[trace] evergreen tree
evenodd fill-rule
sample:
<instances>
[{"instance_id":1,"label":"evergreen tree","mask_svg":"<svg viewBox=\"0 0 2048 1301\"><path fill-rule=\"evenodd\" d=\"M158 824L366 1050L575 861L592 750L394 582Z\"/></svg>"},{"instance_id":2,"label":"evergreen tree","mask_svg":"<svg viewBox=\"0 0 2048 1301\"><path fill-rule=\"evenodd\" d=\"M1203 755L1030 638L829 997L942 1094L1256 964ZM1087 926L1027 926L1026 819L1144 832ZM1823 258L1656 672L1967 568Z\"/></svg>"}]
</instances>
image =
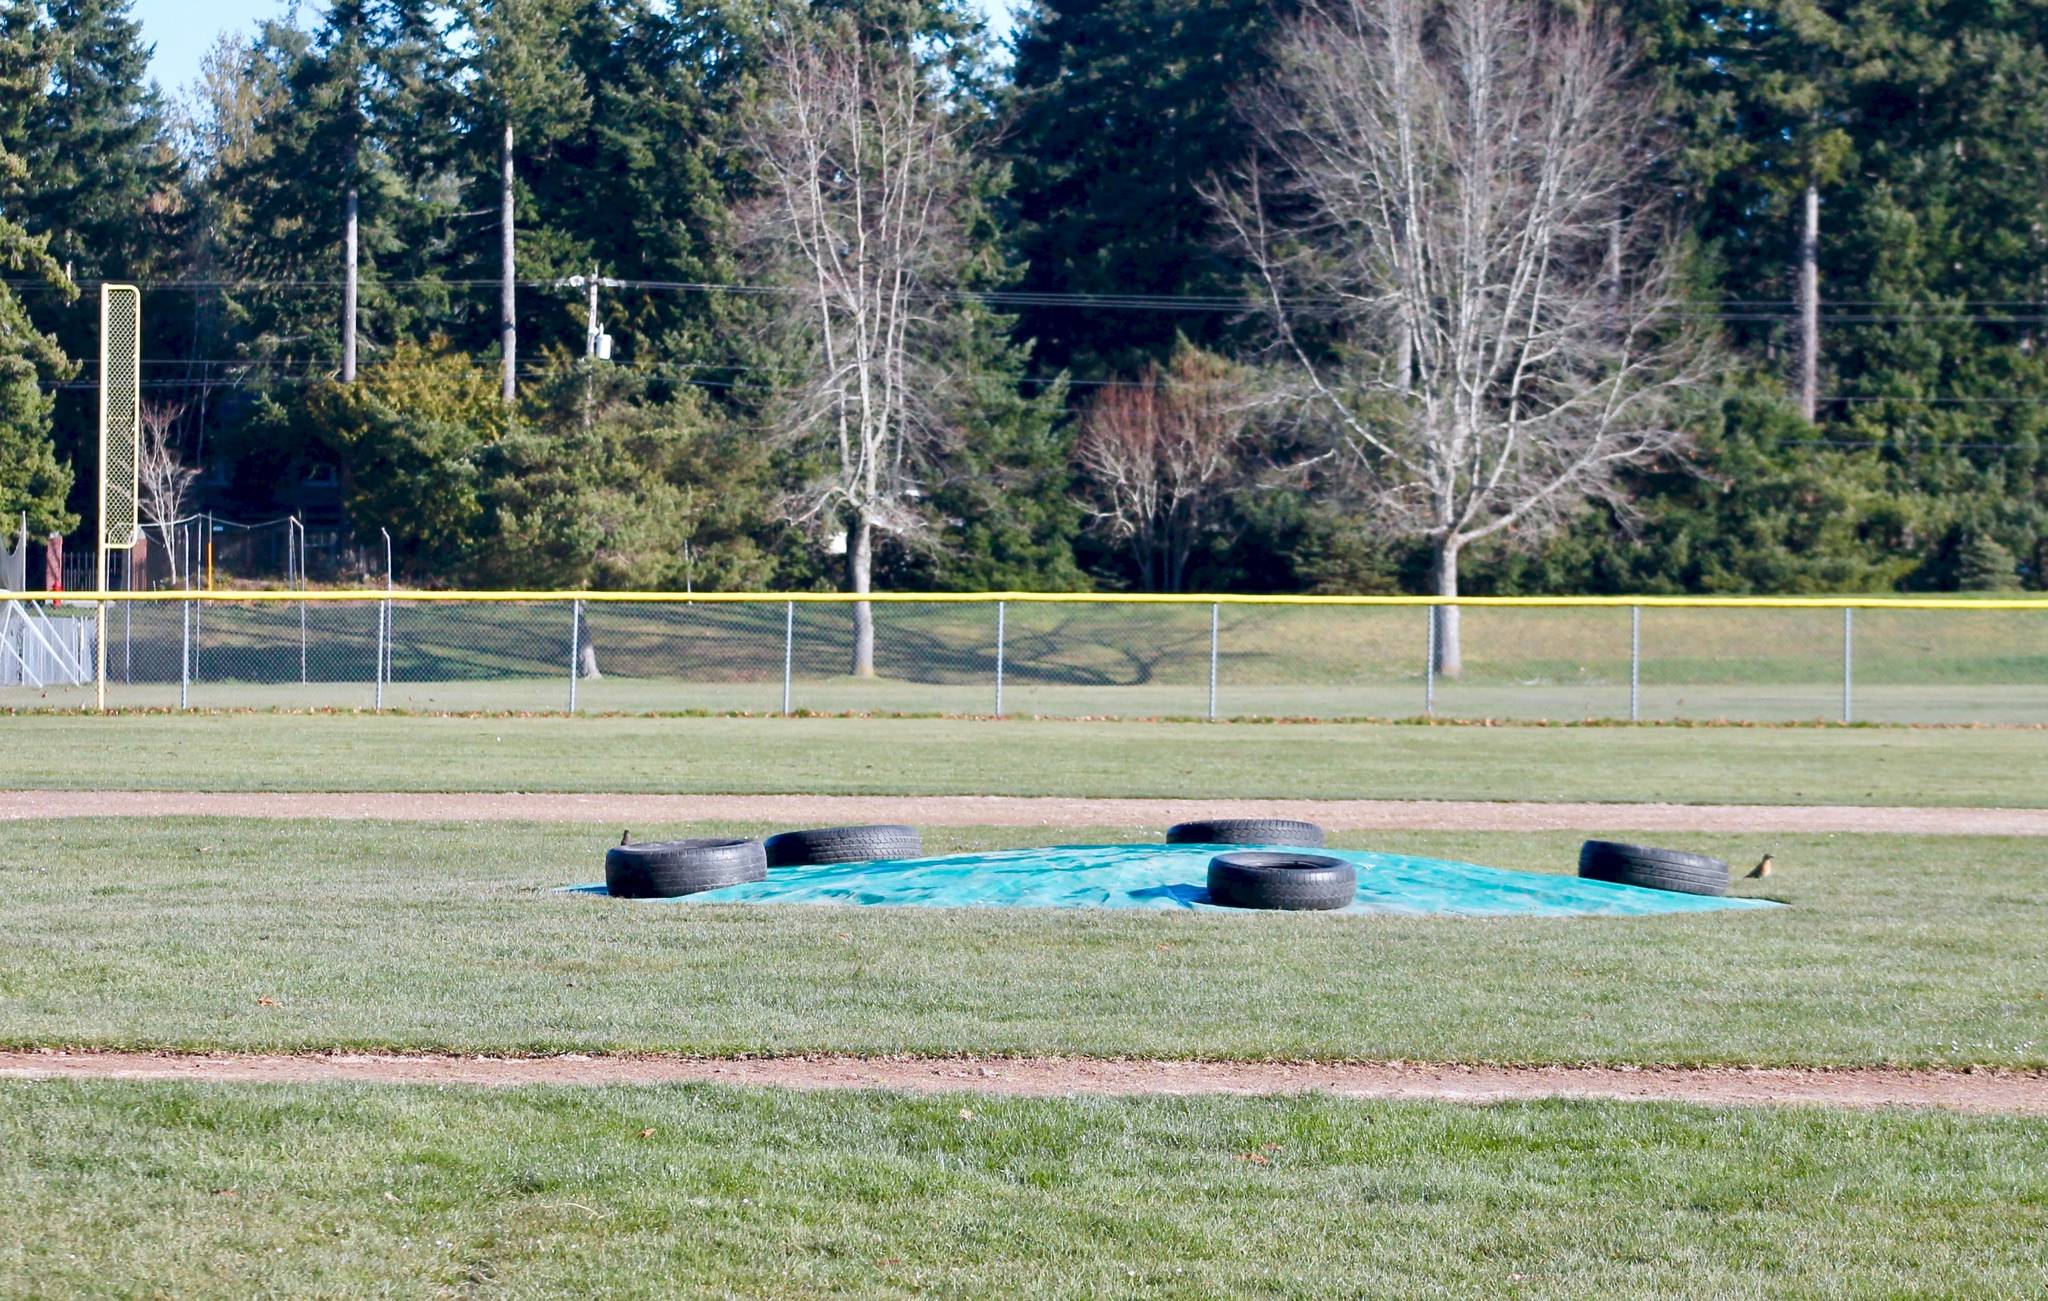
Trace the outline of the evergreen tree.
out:
<instances>
[{"instance_id":1,"label":"evergreen tree","mask_svg":"<svg viewBox=\"0 0 2048 1301\"><path fill-rule=\"evenodd\" d=\"M59 460L51 435L52 399L44 385L70 377L75 371L55 339L37 329L11 280L25 274L34 288L45 290L44 301L69 302L77 296L75 288L46 250L47 234L31 234L15 216L29 177L20 149L30 132L33 109L47 73L43 29L27 0L5 0L0 5L0 519L9 531L24 512L32 534L69 531L78 521L65 505L73 481L70 467Z\"/></svg>"},{"instance_id":2,"label":"evergreen tree","mask_svg":"<svg viewBox=\"0 0 2048 1301\"><path fill-rule=\"evenodd\" d=\"M488 371L438 337L424 346L402 341L350 386L325 381L303 392L289 408L275 415L283 439L325 448L340 465L345 505L362 528L389 527L400 566L420 576L447 575L467 560L484 526L483 461L489 449L506 436L510 415L499 403Z\"/></svg>"},{"instance_id":3,"label":"evergreen tree","mask_svg":"<svg viewBox=\"0 0 2048 1301\"><path fill-rule=\"evenodd\" d=\"M485 456L484 497L490 513L488 530L473 553L470 569L481 581L514 586L717 591L770 587L777 570L775 502L765 448L734 426L697 390L684 390L668 401L651 400L645 377L625 368L603 367L595 377L579 365L554 367L533 383L519 427Z\"/></svg>"},{"instance_id":4,"label":"evergreen tree","mask_svg":"<svg viewBox=\"0 0 2048 1301\"><path fill-rule=\"evenodd\" d=\"M1973 534L1964 545L1957 566L1957 587L1964 591L1987 592L2007 591L2019 587L2014 555L1994 539L1984 534Z\"/></svg>"},{"instance_id":5,"label":"evergreen tree","mask_svg":"<svg viewBox=\"0 0 2048 1301\"><path fill-rule=\"evenodd\" d=\"M28 233L43 237L52 260L77 284L106 280L147 281L175 270L179 246L178 165L160 95L145 78L150 51L126 0L46 0L41 28L45 71L19 104L25 133L17 149L25 170L11 212ZM84 465L94 458L95 394L87 387L60 391L52 414L59 457ZM144 295L144 346L151 361L183 352L180 305L165 297ZM84 358L97 355L97 312L89 309L54 313L46 324L67 355ZM89 508L89 475L78 484L72 510Z\"/></svg>"},{"instance_id":6,"label":"evergreen tree","mask_svg":"<svg viewBox=\"0 0 2048 1301\"><path fill-rule=\"evenodd\" d=\"M1815 462L1867 448L1857 475L1891 503L1882 510L1916 521L1886 544L1896 548L1883 567L1916 587L1952 585L1954 556L1973 530L1987 530L2024 557L2035 585L2048 554L2048 467L2042 449L2048 394L2040 328L2018 304L2038 301L2048 287L2048 195L2038 183L2036 161L2048 130L2048 8L2021 0L1776 0L1750 5L1634 0L1628 6L1654 74L1661 78L1699 233L1706 296L1724 305L1730 338L1768 368L1787 374L1798 356L1788 311L1795 289L1787 265L1803 178L1821 178L1825 214L1819 247L1825 390L1818 411L1821 439L1794 453Z\"/></svg>"},{"instance_id":7,"label":"evergreen tree","mask_svg":"<svg viewBox=\"0 0 2048 1301\"><path fill-rule=\"evenodd\" d=\"M32 182L21 219L31 233L48 235L49 254L77 280L145 280L175 261L176 228L171 220L178 169L161 96L145 76L150 53L126 0L48 0L48 90L31 98L29 141L23 156Z\"/></svg>"},{"instance_id":8,"label":"evergreen tree","mask_svg":"<svg viewBox=\"0 0 2048 1301\"><path fill-rule=\"evenodd\" d=\"M545 165L524 170L520 229L522 277L554 280L592 271L628 281L727 283L737 278L726 231L732 161L725 123L744 90L747 54L720 7L674 9L648 0L611 0L581 5L568 27L565 54L590 93L591 109L553 148ZM716 294L608 289L601 305L620 362L652 369L662 381L657 392L698 379L718 380L734 377L720 332L735 324L737 303ZM555 347L583 351L581 302L542 294L522 317L522 342L535 355Z\"/></svg>"},{"instance_id":9,"label":"evergreen tree","mask_svg":"<svg viewBox=\"0 0 2048 1301\"><path fill-rule=\"evenodd\" d=\"M256 106L250 140L218 159L201 186L213 229L205 256L240 284L228 294L227 307L244 351L259 364L257 381L347 371L344 338L353 319L359 356L376 357L405 337L417 340L447 325L445 298L433 285L447 270L435 256L458 196L439 181L452 141L445 88L448 65L426 7L403 0L343 0L330 8L316 33L268 22L244 51L225 91L228 107ZM352 264L361 283L354 317L346 311L345 281ZM356 258L348 258L350 216L356 224Z\"/></svg>"},{"instance_id":10,"label":"evergreen tree","mask_svg":"<svg viewBox=\"0 0 2048 1301\"><path fill-rule=\"evenodd\" d=\"M1066 392L1063 379L1036 385L1026 383L1027 353L1004 339L1009 320L978 311L963 334L960 370L968 432L931 489L929 504L939 528L937 547L886 558L883 587L947 590L1086 590L1091 584L1076 562L1075 543L1083 525L1083 511L1074 489L1070 436L1062 423Z\"/></svg>"},{"instance_id":11,"label":"evergreen tree","mask_svg":"<svg viewBox=\"0 0 2048 1301\"><path fill-rule=\"evenodd\" d=\"M1042 0L1027 11L1017 40L1008 152L1015 174L1008 201L1014 213L1024 292L1039 294L1210 296L1223 311L1135 309L1081 302L1036 304L1020 312L1019 337L1035 340L1038 365L1091 377L1135 371L1145 359L1165 359L1179 335L1213 346L1230 322L1243 273L1225 254L1201 190L1215 173L1244 160L1248 147L1240 115L1242 86L1256 84L1270 65L1270 40L1294 5L1286 0Z\"/></svg>"},{"instance_id":12,"label":"evergreen tree","mask_svg":"<svg viewBox=\"0 0 2048 1301\"><path fill-rule=\"evenodd\" d=\"M1699 433L1687 463L1671 462L1640 476L1632 510L1595 509L1539 551L1513 551L1480 560L1471 587L1477 593L1564 592L1603 594L1702 592L1736 594L1879 592L1894 589L1918 562L1910 542L1927 528L1925 504L1893 493L1882 458L1870 450L1820 446L1790 400L1770 395L1768 383L1740 373L1729 377L1723 392L1707 394L1692 422Z\"/></svg>"},{"instance_id":13,"label":"evergreen tree","mask_svg":"<svg viewBox=\"0 0 2048 1301\"><path fill-rule=\"evenodd\" d=\"M500 291L497 333L502 401L509 406L516 399L518 370L517 213L522 160L547 159L556 144L587 120L590 107L588 87L569 57L567 34L577 9L576 0L470 0L461 10L473 51L467 67L472 77L466 104L471 147L475 157L494 159L497 179L496 268Z\"/></svg>"}]
</instances>

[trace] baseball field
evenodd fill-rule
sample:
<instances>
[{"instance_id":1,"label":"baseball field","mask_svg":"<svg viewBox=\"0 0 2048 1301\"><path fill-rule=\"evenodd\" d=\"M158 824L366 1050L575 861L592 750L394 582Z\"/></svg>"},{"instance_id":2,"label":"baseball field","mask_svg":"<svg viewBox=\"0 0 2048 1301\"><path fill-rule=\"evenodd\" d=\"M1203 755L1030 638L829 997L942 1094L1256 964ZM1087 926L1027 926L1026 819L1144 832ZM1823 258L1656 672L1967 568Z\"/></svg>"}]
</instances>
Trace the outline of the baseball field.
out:
<instances>
[{"instance_id":1,"label":"baseball field","mask_svg":"<svg viewBox=\"0 0 2048 1301\"><path fill-rule=\"evenodd\" d=\"M1063 1294L2030 1294L2048 1284L2047 732L2017 728L1435 726L816 718L548 718L205 713L5 717L0 854L0 1291L176 1294L1021 1292ZM1484 918L1144 911L639 904L559 890L599 879L609 843L861 821L917 822L928 852L1153 840L1188 809L1314 814L1336 845L1569 875L1584 837L1650 840L1776 870L1732 889L1789 907L1660 917Z\"/></svg>"}]
</instances>

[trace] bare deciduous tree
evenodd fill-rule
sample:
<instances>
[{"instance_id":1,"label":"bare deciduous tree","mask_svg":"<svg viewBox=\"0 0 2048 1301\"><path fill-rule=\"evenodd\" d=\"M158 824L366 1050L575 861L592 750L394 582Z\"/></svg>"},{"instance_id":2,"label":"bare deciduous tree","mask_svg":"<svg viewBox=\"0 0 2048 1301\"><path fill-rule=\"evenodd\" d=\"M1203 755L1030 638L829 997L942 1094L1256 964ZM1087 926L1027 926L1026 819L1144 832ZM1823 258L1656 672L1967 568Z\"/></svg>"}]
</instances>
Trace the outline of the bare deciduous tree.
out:
<instances>
[{"instance_id":1,"label":"bare deciduous tree","mask_svg":"<svg viewBox=\"0 0 2048 1301\"><path fill-rule=\"evenodd\" d=\"M1703 370L1704 344L1675 314L1674 255L1651 176L1650 107L1619 36L1599 16L1542 0L1313 0L1283 36L1274 83L1256 97L1250 120L1264 156L1212 196L1256 268L1275 342L1306 403L1334 433L1375 516L1390 528L1430 542L1438 595L1457 596L1459 555L1469 544L1501 534L1540 532L1594 498L1613 497L1617 471L1682 446L1673 400ZM1438 668L1454 675L1462 665L1455 607L1438 610Z\"/></svg>"},{"instance_id":2,"label":"bare deciduous tree","mask_svg":"<svg viewBox=\"0 0 2048 1301\"><path fill-rule=\"evenodd\" d=\"M172 541L178 520L182 519L187 495L200 470L183 465L177 448L176 428L185 411L181 405L145 402L141 405L137 464L138 506L145 528L155 533L170 565L172 585L179 583L178 552Z\"/></svg>"},{"instance_id":3,"label":"bare deciduous tree","mask_svg":"<svg viewBox=\"0 0 2048 1301\"><path fill-rule=\"evenodd\" d=\"M1230 364L1210 354L1183 348L1164 371L1152 365L1138 383L1103 388L1083 412L1075 453L1097 495L1093 514L1098 525L1127 546L1146 591L1183 591L1188 560L1221 500L1250 477L1244 451L1250 413Z\"/></svg>"},{"instance_id":4,"label":"bare deciduous tree","mask_svg":"<svg viewBox=\"0 0 2048 1301\"><path fill-rule=\"evenodd\" d=\"M742 121L742 138L762 184L762 197L746 211L745 242L762 277L788 294L781 342L798 376L782 393L774 418L784 438L821 452L829 471L805 489L790 512L799 522L845 525L847 590L870 592L875 530L910 535L921 529L919 476L955 434L933 394L943 387L929 360L944 323L938 309L969 268L970 248L964 223L973 209L977 170L964 138L969 120L946 105L932 71L896 42L861 37L846 25L798 24L776 36L766 54L765 93ZM873 675L873 623L870 603L854 603L853 674Z\"/></svg>"}]
</instances>

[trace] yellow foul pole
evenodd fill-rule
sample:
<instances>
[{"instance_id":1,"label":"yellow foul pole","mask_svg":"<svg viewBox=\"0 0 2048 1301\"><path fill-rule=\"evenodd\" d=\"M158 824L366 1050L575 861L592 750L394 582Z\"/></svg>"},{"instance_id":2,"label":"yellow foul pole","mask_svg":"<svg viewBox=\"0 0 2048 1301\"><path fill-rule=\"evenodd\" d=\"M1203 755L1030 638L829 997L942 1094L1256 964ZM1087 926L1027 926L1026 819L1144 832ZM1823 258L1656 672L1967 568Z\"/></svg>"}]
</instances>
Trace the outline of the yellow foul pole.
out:
<instances>
[{"instance_id":1,"label":"yellow foul pole","mask_svg":"<svg viewBox=\"0 0 2048 1301\"><path fill-rule=\"evenodd\" d=\"M109 554L112 549L129 550L136 540L140 425L140 334L139 291L135 286L103 284L101 290L99 441L100 459L97 562L96 699L100 711L106 707L107 592L109 585Z\"/></svg>"}]
</instances>

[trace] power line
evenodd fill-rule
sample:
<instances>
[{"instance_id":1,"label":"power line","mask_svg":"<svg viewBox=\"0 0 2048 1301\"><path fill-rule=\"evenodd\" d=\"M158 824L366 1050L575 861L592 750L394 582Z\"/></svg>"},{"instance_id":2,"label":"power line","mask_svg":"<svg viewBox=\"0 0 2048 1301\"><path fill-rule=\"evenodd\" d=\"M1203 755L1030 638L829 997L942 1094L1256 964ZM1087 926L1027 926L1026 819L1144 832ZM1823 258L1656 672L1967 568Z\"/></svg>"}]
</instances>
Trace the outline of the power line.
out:
<instances>
[{"instance_id":1,"label":"power line","mask_svg":"<svg viewBox=\"0 0 2048 1301\"><path fill-rule=\"evenodd\" d=\"M230 388L240 386L246 376L235 372L255 372L262 383L302 383L334 378L339 369L334 363L280 358L221 358L187 359L145 359L142 365L171 369L202 368L230 373L224 375L143 380L143 388ZM625 361L606 363L609 368L674 380L697 387L745 391L774 391L773 383L747 383L715 377L724 372L773 377L806 374L801 368L764 366L735 361L684 362ZM2048 395L1949 395L1837 394L1820 396L1819 402L1866 405L2033 407L2048 404ZM1154 384L1169 388L1190 387L1166 377L1151 380L1083 377L1014 375L995 371L957 371L938 376L941 380L992 381L1042 388L1061 386L1086 389L1139 388ZM97 390L96 380L81 379L43 382L46 391ZM565 373L561 368L538 363L521 363L516 372L523 378L536 378ZM1219 381L1194 386L1232 390L1239 386ZM78 363L85 371L98 367L95 358ZM472 365L473 370L495 372L495 366Z\"/></svg>"},{"instance_id":2,"label":"power line","mask_svg":"<svg viewBox=\"0 0 2048 1301\"><path fill-rule=\"evenodd\" d=\"M1061 292L1024 290L925 289L912 294L918 301L970 303L1002 307L1065 307L1120 311L1181 311L1205 313L1240 313L1258 311L1258 305L1240 296L1220 295ZM1821 300L1821 321L1834 325L1930 323L2019 325L2048 323L2048 300L1970 300L1892 303L1876 300ZM1788 300L1730 300L1714 305L1678 304L1658 314L1680 319L1737 323L1788 323L1798 314L1798 303ZM239 279L142 281L137 286L147 292L295 291L343 288L345 281L333 278L293 279ZM751 297L794 297L811 291L793 286L613 278L612 288L645 293L681 293ZM503 283L497 278L419 278L361 279L362 289L497 290ZM1294 305L1311 310L1342 310L1350 304L1342 298L1315 296L1292 300ZM63 289L38 280L9 279L1 282L18 291L61 293ZM513 283L522 289L553 289L563 287L558 279L519 279ZM1960 311L1955 309L2003 307L2024 310L2002 311ZM87 280L76 282L81 290L109 282ZM1886 311L1850 309L1891 308Z\"/></svg>"}]
</instances>

